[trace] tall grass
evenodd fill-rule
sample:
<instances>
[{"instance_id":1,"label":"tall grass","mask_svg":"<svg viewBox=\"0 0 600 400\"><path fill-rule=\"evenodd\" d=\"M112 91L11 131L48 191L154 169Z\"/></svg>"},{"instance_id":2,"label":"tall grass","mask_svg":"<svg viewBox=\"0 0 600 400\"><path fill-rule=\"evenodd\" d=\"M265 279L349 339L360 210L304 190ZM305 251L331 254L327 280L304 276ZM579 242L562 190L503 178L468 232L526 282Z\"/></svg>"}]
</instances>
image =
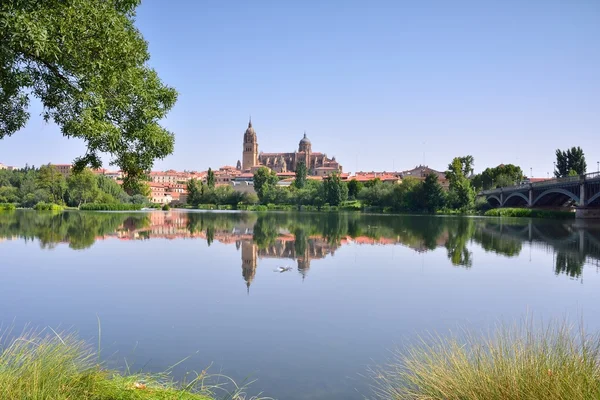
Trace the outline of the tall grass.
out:
<instances>
[{"instance_id":1,"label":"tall grass","mask_svg":"<svg viewBox=\"0 0 600 400\"><path fill-rule=\"evenodd\" d=\"M82 205L78 208L83 211L136 211L142 209L143 205L139 204L121 203L116 203L112 204L106 203L87 203Z\"/></svg>"},{"instance_id":2,"label":"tall grass","mask_svg":"<svg viewBox=\"0 0 600 400\"><path fill-rule=\"evenodd\" d=\"M192 379L177 385L168 371L161 374L130 374L124 375L108 369L97 363L97 354L84 342L69 334L60 334L53 331L39 334L30 332L10 341L3 340L0 349L0 398L19 400L158 400L210 400L219 397L231 400L242 400L246 398L244 388L225 378L208 375L206 371L193 375ZM228 384L211 384L218 378Z\"/></svg>"},{"instance_id":3,"label":"tall grass","mask_svg":"<svg viewBox=\"0 0 600 400\"><path fill-rule=\"evenodd\" d=\"M62 211L64 210L64 206L52 203L39 202L34 206L34 210L39 211Z\"/></svg>"},{"instance_id":4,"label":"tall grass","mask_svg":"<svg viewBox=\"0 0 600 400\"><path fill-rule=\"evenodd\" d=\"M553 323L543 326L536 326L530 321L511 326L499 325L490 335L477 335L467 331L460 335L452 334L448 337L430 336L422 339L419 344L404 351L396 353L390 364L373 370L374 388L377 397L383 399L438 400L564 400L600 399L600 340L598 336L589 336L581 329L576 329L566 323Z\"/></svg>"},{"instance_id":5,"label":"tall grass","mask_svg":"<svg viewBox=\"0 0 600 400\"><path fill-rule=\"evenodd\" d=\"M15 204L11 203L0 203L0 211L14 211L16 208Z\"/></svg>"},{"instance_id":6,"label":"tall grass","mask_svg":"<svg viewBox=\"0 0 600 400\"><path fill-rule=\"evenodd\" d=\"M489 210L484 213L485 216L504 217L524 217L539 218L560 219L564 219L575 218L575 213L567 211L543 210L536 209L522 208L498 208Z\"/></svg>"}]
</instances>

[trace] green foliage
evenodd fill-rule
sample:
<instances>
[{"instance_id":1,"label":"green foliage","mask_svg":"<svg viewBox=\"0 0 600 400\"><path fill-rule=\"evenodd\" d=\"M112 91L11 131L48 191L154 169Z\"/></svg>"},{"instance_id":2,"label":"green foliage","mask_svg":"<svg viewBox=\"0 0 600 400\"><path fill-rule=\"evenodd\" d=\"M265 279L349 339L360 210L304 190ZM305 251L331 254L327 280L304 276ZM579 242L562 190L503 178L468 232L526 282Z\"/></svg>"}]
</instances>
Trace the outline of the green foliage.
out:
<instances>
[{"instance_id":1,"label":"green foliage","mask_svg":"<svg viewBox=\"0 0 600 400\"><path fill-rule=\"evenodd\" d=\"M60 211L64 210L64 206L52 203L39 202L34 206L34 210L39 211Z\"/></svg>"},{"instance_id":2,"label":"green foliage","mask_svg":"<svg viewBox=\"0 0 600 400\"><path fill-rule=\"evenodd\" d=\"M138 0L107 1L70 0L24 1L10 0L0 2L0 105L0 138L11 135L24 126L28 118L29 95L33 95L42 102L44 120L56 122L65 137L82 139L87 145L86 154L75 161L75 170L81 170L86 166L101 167L100 153L112 154L113 163L125 172L124 187L129 194L137 194L137 182L152 165L155 159L163 158L173 151L174 135L159 125L176 101L177 92L163 84L155 71L148 66L148 45L134 24L135 9L139 4ZM59 202L58 193L52 191L53 201Z\"/></svg>"},{"instance_id":3,"label":"green foliage","mask_svg":"<svg viewBox=\"0 0 600 400\"><path fill-rule=\"evenodd\" d=\"M307 168L304 162L299 162L296 169L294 184L296 188L301 189L305 187L306 186L307 176Z\"/></svg>"},{"instance_id":4,"label":"green foliage","mask_svg":"<svg viewBox=\"0 0 600 400\"><path fill-rule=\"evenodd\" d=\"M10 203L0 203L0 211L13 211L17 208L16 207L14 204Z\"/></svg>"},{"instance_id":5,"label":"green foliage","mask_svg":"<svg viewBox=\"0 0 600 400\"><path fill-rule=\"evenodd\" d=\"M85 169L79 172L75 172L70 175L67 180L67 184L69 197L69 202L71 205L78 206L83 203L92 202L99 197L98 181L95 175L88 169Z\"/></svg>"},{"instance_id":6,"label":"green foliage","mask_svg":"<svg viewBox=\"0 0 600 400\"><path fill-rule=\"evenodd\" d=\"M70 206L78 206L82 203L90 202L103 203L131 203L133 198L129 196L117 182L102 175L95 175L88 169L73 173L66 179L52 166L46 165L38 169L28 167L20 170L0 170L0 202L10 202L19 204L23 207L32 207L41 202L45 203L66 204ZM143 202L147 202L146 198L142 196Z\"/></svg>"},{"instance_id":7,"label":"green foliage","mask_svg":"<svg viewBox=\"0 0 600 400\"><path fill-rule=\"evenodd\" d=\"M278 178L275 172L266 167L261 167L256 170L253 178L254 188L260 200L260 201L264 203L263 198L265 194L269 189L271 187L276 185L278 181Z\"/></svg>"},{"instance_id":8,"label":"green foliage","mask_svg":"<svg viewBox=\"0 0 600 400\"><path fill-rule=\"evenodd\" d=\"M358 194L360 193L364 186L363 184L355 179L353 179L348 182L348 198L351 199L356 199L358 198Z\"/></svg>"},{"instance_id":9,"label":"green foliage","mask_svg":"<svg viewBox=\"0 0 600 400\"><path fill-rule=\"evenodd\" d=\"M574 327L566 322L552 321L548 324L535 325L531 320L510 325L500 324L488 335L463 329L458 333L447 335L432 334L420 339L417 344L407 349L397 352L389 365L373 370L375 392L378 398L389 400L411 399L416 400L444 400L448 399L479 400L564 399L583 400L600 398L600 336L586 334L583 327Z\"/></svg>"},{"instance_id":10,"label":"green foliage","mask_svg":"<svg viewBox=\"0 0 600 400\"><path fill-rule=\"evenodd\" d=\"M348 189L346 184L342 182L339 173L334 173L324 179L323 183L323 187L324 199L326 203L332 206L337 206L348 199Z\"/></svg>"},{"instance_id":11,"label":"green foliage","mask_svg":"<svg viewBox=\"0 0 600 400\"><path fill-rule=\"evenodd\" d=\"M487 168L480 174L474 175L471 180L473 187L477 190L486 190L498 187L512 186L518 184L523 178L523 173L520 167L510 164L503 165L493 168Z\"/></svg>"},{"instance_id":12,"label":"green foliage","mask_svg":"<svg viewBox=\"0 0 600 400\"><path fill-rule=\"evenodd\" d=\"M90 203L80 205L80 210L85 211L132 211L141 210L143 204L132 204L118 203L112 204Z\"/></svg>"},{"instance_id":13,"label":"green foliage","mask_svg":"<svg viewBox=\"0 0 600 400\"><path fill-rule=\"evenodd\" d=\"M442 187L438 181L438 176L434 173L427 175L421 187L421 206L423 210L427 212L432 213L441 208L445 206L446 197Z\"/></svg>"},{"instance_id":14,"label":"green foliage","mask_svg":"<svg viewBox=\"0 0 600 400\"><path fill-rule=\"evenodd\" d=\"M168 204L164 204L162 207L162 210L165 211L169 211L171 208Z\"/></svg>"},{"instance_id":15,"label":"green foliage","mask_svg":"<svg viewBox=\"0 0 600 400\"><path fill-rule=\"evenodd\" d=\"M586 174L587 166L583 150L579 147L573 147L562 152L559 148L556 151L556 167L554 174L556 178L571 176Z\"/></svg>"},{"instance_id":16,"label":"green foliage","mask_svg":"<svg viewBox=\"0 0 600 400\"><path fill-rule=\"evenodd\" d=\"M543 210L524 208L497 208L486 211L484 215L491 217L513 217L536 218L565 219L575 218L575 212L562 211Z\"/></svg>"},{"instance_id":17,"label":"green foliage","mask_svg":"<svg viewBox=\"0 0 600 400\"><path fill-rule=\"evenodd\" d=\"M465 157L457 157L450 163L446 172L446 177L449 181L449 188L448 203L451 208L465 210L472 209L473 207L476 194L468 178L471 174L473 170L473 165L474 161L472 156L467 156Z\"/></svg>"},{"instance_id":18,"label":"green foliage","mask_svg":"<svg viewBox=\"0 0 600 400\"><path fill-rule=\"evenodd\" d=\"M207 185L209 189L213 189L215 186L215 177L214 173L211 168L209 168L207 174Z\"/></svg>"},{"instance_id":19,"label":"green foliage","mask_svg":"<svg viewBox=\"0 0 600 400\"><path fill-rule=\"evenodd\" d=\"M67 187L66 179L64 177L55 166L49 164L41 167L40 168L37 174L37 187L48 192L50 194L52 202L59 204L64 204L64 197Z\"/></svg>"},{"instance_id":20,"label":"green foliage","mask_svg":"<svg viewBox=\"0 0 600 400\"><path fill-rule=\"evenodd\" d=\"M197 179L193 178L187 182L187 190L188 194L187 199L188 204L195 205L199 204L201 201L201 186L200 188L201 183L199 183Z\"/></svg>"}]
</instances>

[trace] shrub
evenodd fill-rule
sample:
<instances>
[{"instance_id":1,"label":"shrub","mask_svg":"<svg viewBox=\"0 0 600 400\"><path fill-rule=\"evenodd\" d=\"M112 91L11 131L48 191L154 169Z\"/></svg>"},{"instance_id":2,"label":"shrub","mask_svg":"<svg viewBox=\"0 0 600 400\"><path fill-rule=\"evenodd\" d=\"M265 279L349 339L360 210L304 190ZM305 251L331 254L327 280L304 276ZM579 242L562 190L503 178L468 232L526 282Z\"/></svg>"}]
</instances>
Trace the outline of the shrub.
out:
<instances>
[{"instance_id":1,"label":"shrub","mask_svg":"<svg viewBox=\"0 0 600 400\"><path fill-rule=\"evenodd\" d=\"M416 345L398 353L388 366L374 369L375 390L379 398L385 399L442 400L481 400L560 399L580 400L600 398L600 337L586 335L582 329L576 329L565 323L551 323L546 326L536 326L529 321L511 326L500 325L489 335L474 334L467 331L446 337L434 335L424 338Z\"/></svg>"},{"instance_id":2,"label":"shrub","mask_svg":"<svg viewBox=\"0 0 600 400\"><path fill-rule=\"evenodd\" d=\"M169 204L164 204L162 208L163 211L169 211L170 209L170 208Z\"/></svg>"},{"instance_id":3,"label":"shrub","mask_svg":"<svg viewBox=\"0 0 600 400\"><path fill-rule=\"evenodd\" d=\"M60 211L64 210L64 206L59 205L52 203L38 202L33 208L37 211Z\"/></svg>"},{"instance_id":4,"label":"shrub","mask_svg":"<svg viewBox=\"0 0 600 400\"><path fill-rule=\"evenodd\" d=\"M522 208L498 208L496 209L489 210L483 215L493 217L522 217L539 218L562 219L575 218L575 212L563 211L545 210Z\"/></svg>"},{"instance_id":5,"label":"shrub","mask_svg":"<svg viewBox=\"0 0 600 400\"><path fill-rule=\"evenodd\" d=\"M12 340L4 338L0 344L0 391L2 399L31 399L124 400L169 400L173 399L186 400L212 400L216 391L222 393L224 398L235 400L242 400L247 389L244 385L237 386L232 380L223 387L223 376L212 376L205 371L189 380L180 384L176 383L169 371L156 374L122 374L117 371L107 369L105 365L97 363L99 356L88 344L67 333L56 333L53 329L51 334L45 335L26 333Z\"/></svg>"},{"instance_id":6,"label":"shrub","mask_svg":"<svg viewBox=\"0 0 600 400\"><path fill-rule=\"evenodd\" d=\"M112 204L100 203L88 203L80 205L80 210L85 211L134 211L141 210L142 204L117 203Z\"/></svg>"},{"instance_id":7,"label":"shrub","mask_svg":"<svg viewBox=\"0 0 600 400\"><path fill-rule=\"evenodd\" d=\"M14 211L16 208L15 204L11 203L0 203L0 211Z\"/></svg>"}]
</instances>

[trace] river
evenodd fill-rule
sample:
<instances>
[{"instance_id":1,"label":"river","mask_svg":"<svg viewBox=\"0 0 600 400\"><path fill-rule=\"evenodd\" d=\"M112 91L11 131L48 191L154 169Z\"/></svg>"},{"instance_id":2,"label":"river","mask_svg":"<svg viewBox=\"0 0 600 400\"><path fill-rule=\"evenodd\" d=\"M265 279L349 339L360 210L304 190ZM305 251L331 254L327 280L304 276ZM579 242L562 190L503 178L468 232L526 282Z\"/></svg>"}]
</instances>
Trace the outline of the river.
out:
<instances>
[{"instance_id":1,"label":"river","mask_svg":"<svg viewBox=\"0 0 600 400\"><path fill-rule=\"evenodd\" d=\"M102 356L110 366L135 370L161 371L189 356L174 372L180 378L185 370L199 371L211 365L210 372L224 374L239 381L254 380L249 391L287 400L313 399L361 399L369 395L368 367L386 361L392 349L404 346L429 330L444 333L459 326L485 330L498 321L512 321L526 317L583 319L589 330L600 330L600 224L587 221L565 221L321 213L270 213L202 212L98 213L69 211L59 214L20 211L0 213L0 323L18 333L24 326L72 330L97 347L100 320Z\"/></svg>"}]
</instances>

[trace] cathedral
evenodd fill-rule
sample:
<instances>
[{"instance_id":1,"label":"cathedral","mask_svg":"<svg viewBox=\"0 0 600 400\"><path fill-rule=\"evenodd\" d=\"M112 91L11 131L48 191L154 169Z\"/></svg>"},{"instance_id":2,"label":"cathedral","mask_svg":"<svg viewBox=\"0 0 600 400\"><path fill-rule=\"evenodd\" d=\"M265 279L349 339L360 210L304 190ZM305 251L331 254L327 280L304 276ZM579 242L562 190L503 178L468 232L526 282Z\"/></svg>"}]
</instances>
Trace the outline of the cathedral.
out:
<instances>
[{"instance_id":1,"label":"cathedral","mask_svg":"<svg viewBox=\"0 0 600 400\"><path fill-rule=\"evenodd\" d=\"M304 162L310 175L326 176L333 172L342 172L342 166L336 161L335 157L329 159L326 154L312 151L312 145L305 133L303 138L299 141L298 151L286 153L263 153L258 151L258 145L257 136L250 119L247 130L244 132L242 161L238 161L238 169L245 171L251 171L261 166L265 166L278 173L295 172L299 164Z\"/></svg>"}]
</instances>

